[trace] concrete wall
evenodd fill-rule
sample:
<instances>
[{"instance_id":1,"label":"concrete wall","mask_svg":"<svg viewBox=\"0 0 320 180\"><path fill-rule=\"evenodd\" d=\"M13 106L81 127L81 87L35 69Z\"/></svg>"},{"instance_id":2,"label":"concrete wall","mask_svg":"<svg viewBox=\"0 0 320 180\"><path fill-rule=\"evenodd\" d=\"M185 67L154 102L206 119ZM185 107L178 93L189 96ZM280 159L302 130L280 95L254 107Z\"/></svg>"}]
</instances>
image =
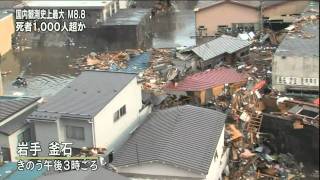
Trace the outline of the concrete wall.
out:
<instances>
[{"instance_id":1,"label":"concrete wall","mask_svg":"<svg viewBox=\"0 0 320 180\"><path fill-rule=\"evenodd\" d=\"M48 156L48 144L53 141L55 141L59 142L57 123L58 122L44 122L36 121L38 122L34 122L34 126L36 138L36 141L40 142L41 146L44 147L42 152L38 154L41 156Z\"/></svg>"},{"instance_id":2,"label":"concrete wall","mask_svg":"<svg viewBox=\"0 0 320 180\"><path fill-rule=\"evenodd\" d=\"M115 148L110 146L117 138L125 133L129 134L130 130L128 128L139 120L139 111L142 107L141 89L137 82L136 77L118 94L114 98L105 108L98 113L94 119L94 125L95 143L96 147L105 147L109 150ZM115 112L119 110L123 105L126 105L126 114L114 123L113 117Z\"/></svg>"},{"instance_id":3,"label":"concrete wall","mask_svg":"<svg viewBox=\"0 0 320 180\"><path fill-rule=\"evenodd\" d=\"M16 162L16 157L18 157L17 151L18 141L18 135L22 133L29 128L30 128L29 126L25 126L9 136L10 153L11 157L11 161ZM44 148L48 148L45 146L41 147Z\"/></svg>"},{"instance_id":4,"label":"concrete wall","mask_svg":"<svg viewBox=\"0 0 320 180\"><path fill-rule=\"evenodd\" d=\"M291 1L284 3L281 4L276 6L272 6L268 8L267 8L263 11L263 15L266 17L280 16L282 15L291 14L302 13L306 7L309 1L304 0L294 1L296 0L291 0Z\"/></svg>"},{"instance_id":5,"label":"concrete wall","mask_svg":"<svg viewBox=\"0 0 320 180\"><path fill-rule=\"evenodd\" d=\"M12 35L15 31L14 25L13 16L14 15L10 14L9 15L1 19L0 20L0 57L7 53L7 52L11 50L12 46Z\"/></svg>"},{"instance_id":6,"label":"concrete wall","mask_svg":"<svg viewBox=\"0 0 320 180\"><path fill-rule=\"evenodd\" d=\"M284 58L280 56L274 56L272 64L272 87L280 91L285 91L285 87L290 84L286 84L288 85L279 83L279 78L282 77L286 77L287 79L291 77L297 79L297 85L307 88L310 87L315 87L319 86L319 57L304 57L292 56L288 56ZM307 84L303 82L303 78L313 78L317 79L317 83L313 85L309 83ZM292 87L295 84L291 84Z\"/></svg>"},{"instance_id":7,"label":"concrete wall","mask_svg":"<svg viewBox=\"0 0 320 180\"><path fill-rule=\"evenodd\" d=\"M204 25L207 29L208 36L209 35L213 35L216 33L218 25L226 25L230 27L231 27L232 23L257 23L259 20L259 16L257 10L248 7L242 6L237 5L229 3L223 3L218 5L206 8L195 13L196 23L196 28L197 30L199 26Z\"/></svg>"},{"instance_id":8,"label":"concrete wall","mask_svg":"<svg viewBox=\"0 0 320 180\"><path fill-rule=\"evenodd\" d=\"M210 168L209 169L208 174L206 177L207 180L219 180L221 177L223 171L226 165L227 161L227 153L224 152L224 134L225 132L223 127L216 150L212 150L217 154L218 159L217 157L216 159L213 157Z\"/></svg>"}]
</instances>

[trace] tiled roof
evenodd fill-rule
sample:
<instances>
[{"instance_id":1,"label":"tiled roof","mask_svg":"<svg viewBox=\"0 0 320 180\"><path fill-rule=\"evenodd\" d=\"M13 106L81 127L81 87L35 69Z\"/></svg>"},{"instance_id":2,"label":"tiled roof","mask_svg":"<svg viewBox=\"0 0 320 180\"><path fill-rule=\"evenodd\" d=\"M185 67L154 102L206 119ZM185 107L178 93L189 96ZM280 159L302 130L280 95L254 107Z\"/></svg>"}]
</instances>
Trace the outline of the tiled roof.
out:
<instances>
[{"instance_id":1,"label":"tiled roof","mask_svg":"<svg viewBox=\"0 0 320 180\"><path fill-rule=\"evenodd\" d=\"M39 97L16 97L4 96L0 96L0 122L15 114L32 104L42 98Z\"/></svg>"},{"instance_id":2,"label":"tiled roof","mask_svg":"<svg viewBox=\"0 0 320 180\"><path fill-rule=\"evenodd\" d=\"M236 70L229 68L228 68L223 67L215 69L211 69L188 76L183 80L177 83L176 87L173 83L168 83L165 89L169 90L184 91L199 91L226 84L240 82L246 81L247 79L245 75L237 72Z\"/></svg>"},{"instance_id":3,"label":"tiled roof","mask_svg":"<svg viewBox=\"0 0 320 180\"><path fill-rule=\"evenodd\" d=\"M33 119L37 119L56 120L61 115L71 117L77 117L77 119L92 117L98 113L124 88L136 77L136 74L128 73L113 72L99 71L84 71L75 79L68 85L54 96L50 98L46 104L44 104L38 108L38 111L34 112L30 117Z\"/></svg>"},{"instance_id":4,"label":"tiled roof","mask_svg":"<svg viewBox=\"0 0 320 180\"><path fill-rule=\"evenodd\" d=\"M239 50L249 46L251 45L251 42L230 36L224 35L220 37L215 39L196 47L192 49L193 52L203 60L208 60L223 54L226 53L231 54Z\"/></svg>"},{"instance_id":5,"label":"tiled roof","mask_svg":"<svg viewBox=\"0 0 320 180\"><path fill-rule=\"evenodd\" d=\"M149 115L145 123L140 126L129 139L114 155L114 161L111 163L117 167L129 165L137 165L142 162L158 161L163 162L185 169L189 169L196 173L202 174L207 174L216 148L221 134L223 130L226 115L220 112L214 110L187 105L185 105L155 112Z\"/></svg>"}]
</instances>

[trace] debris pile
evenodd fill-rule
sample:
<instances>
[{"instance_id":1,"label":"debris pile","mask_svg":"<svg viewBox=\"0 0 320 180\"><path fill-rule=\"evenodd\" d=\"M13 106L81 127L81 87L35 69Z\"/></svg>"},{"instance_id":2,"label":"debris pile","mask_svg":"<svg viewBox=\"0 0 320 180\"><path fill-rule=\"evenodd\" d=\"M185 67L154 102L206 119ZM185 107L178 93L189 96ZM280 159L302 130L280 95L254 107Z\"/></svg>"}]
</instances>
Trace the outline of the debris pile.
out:
<instances>
[{"instance_id":1,"label":"debris pile","mask_svg":"<svg viewBox=\"0 0 320 180\"><path fill-rule=\"evenodd\" d=\"M167 97L159 106L160 109L162 109L178 106L187 105L185 104L190 104L192 100L190 96L182 96L178 97L174 95L171 95Z\"/></svg>"},{"instance_id":2,"label":"debris pile","mask_svg":"<svg viewBox=\"0 0 320 180\"><path fill-rule=\"evenodd\" d=\"M145 90L158 91L162 91L161 89L166 83L166 76L169 70L172 66L172 62L173 54L171 50L167 49L152 49L152 55L151 59L149 63L149 67L143 72L139 75L143 84L142 89Z\"/></svg>"},{"instance_id":3,"label":"debris pile","mask_svg":"<svg viewBox=\"0 0 320 180\"><path fill-rule=\"evenodd\" d=\"M271 134L260 132L263 118L263 113L267 107L263 98L268 98L272 97L276 100L272 106L278 106L279 112L271 112L271 114L276 114L282 117L291 117L287 119L292 121L292 125L293 129L302 129L305 125L309 125L319 128L319 115L318 104L310 103L294 100L291 98L278 96L278 93L274 90L268 90L268 84L266 80L255 81L255 82L251 87L241 88L232 95L231 105L230 103L232 122L226 126L226 131L229 137L226 142L227 146L231 147L231 152L229 164L230 171L229 178L232 179L260 179L264 178L283 179L305 178L303 164L296 161L291 153L284 154L278 153L274 144L275 142L275 137ZM303 113L304 108L307 112Z\"/></svg>"},{"instance_id":4,"label":"debris pile","mask_svg":"<svg viewBox=\"0 0 320 180\"><path fill-rule=\"evenodd\" d=\"M275 137L271 134L263 133L259 132L260 123L262 118L260 114L246 114L246 116L242 115L240 119L246 123L238 122L237 125L233 124L227 125L226 131L230 137L227 142L231 148L232 151L229 163L230 172L229 177L231 179L255 179L268 178L281 179L304 178L303 167L303 163L297 163L292 154L289 153L285 154L278 154L275 152L273 142Z\"/></svg>"},{"instance_id":5,"label":"debris pile","mask_svg":"<svg viewBox=\"0 0 320 180\"><path fill-rule=\"evenodd\" d=\"M82 58L80 58L76 61L75 65L69 65L70 68L74 68L82 70L94 69L101 70L108 70L112 68L115 69L124 69L128 67L128 62L132 56L133 57L141 54L145 51L139 50L141 49L136 50L132 49L128 49L124 51L106 52L104 52L99 54L92 52L88 55Z\"/></svg>"}]
</instances>

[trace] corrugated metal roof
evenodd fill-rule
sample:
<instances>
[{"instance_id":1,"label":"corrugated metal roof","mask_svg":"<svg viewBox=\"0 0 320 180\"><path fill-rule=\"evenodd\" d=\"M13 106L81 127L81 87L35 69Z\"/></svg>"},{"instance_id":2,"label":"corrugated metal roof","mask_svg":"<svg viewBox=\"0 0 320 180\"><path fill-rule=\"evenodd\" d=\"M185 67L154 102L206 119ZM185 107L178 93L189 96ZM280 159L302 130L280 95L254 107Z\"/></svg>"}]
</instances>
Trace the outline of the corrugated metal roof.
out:
<instances>
[{"instance_id":1,"label":"corrugated metal roof","mask_svg":"<svg viewBox=\"0 0 320 180\"><path fill-rule=\"evenodd\" d=\"M112 164L118 167L133 164L138 164L141 162L158 161L162 161L182 168L189 169L196 173L202 173L207 174L225 122L226 115L217 111L189 105L185 105L155 112L149 115L149 116L143 125L137 129L127 142L114 154L114 160Z\"/></svg>"},{"instance_id":2,"label":"corrugated metal roof","mask_svg":"<svg viewBox=\"0 0 320 180\"><path fill-rule=\"evenodd\" d=\"M169 90L184 91L199 91L222 85L231 83L242 82L247 80L247 77L243 74L239 73L235 70L230 68L221 67L221 68L207 70L207 71L196 73L192 75L188 76L183 80L179 82L176 86L172 83L168 83L166 87L165 88Z\"/></svg>"},{"instance_id":3,"label":"corrugated metal roof","mask_svg":"<svg viewBox=\"0 0 320 180\"><path fill-rule=\"evenodd\" d=\"M58 116L62 115L68 118L74 117L81 118L86 118L93 117L103 108L124 88L136 77L136 74L128 73L113 72L101 71L84 71L68 85L54 96L49 99L47 103L39 107L37 112L34 113L29 117L34 120L38 118L46 120L55 120L61 118Z\"/></svg>"},{"instance_id":4,"label":"corrugated metal roof","mask_svg":"<svg viewBox=\"0 0 320 180\"><path fill-rule=\"evenodd\" d=\"M57 173L51 175L43 176L39 177L38 180L58 180L56 179L63 180L75 179L80 180L104 180L102 179L109 180L129 180L129 179L123 176L119 175L101 167L94 171L71 171L67 172Z\"/></svg>"},{"instance_id":5,"label":"corrugated metal roof","mask_svg":"<svg viewBox=\"0 0 320 180\"><path fill-rule=\"evenodd\" d=\"M28 111L4 124L1 126L0 127L0 133L7 135L9 135L13 134L13 133L27 125L27 121L26 120L28 116L29 115L37 108L35 107Z\"/></svg>"},{"instance_id":6,"label":"corrugated metal roof","mask_svg":"<svg viewBox=\"0 0 320 180\"><path fill-rule=\"evenodd\" d=\"M251 42L230 36L224 35L220 37L215 39L201 45L192 49L193 52L203 60L208 60L223 54L227 53L231 54L241 49L251 45Z\"/></svg>"},{"instance_id":7,"label":"corrugated metal roof","mask_svg":"<svg viewBox=\"0 0 320 180\"><path fill-rule=\"evenodd\" d=\"M18 97L4 96L0 96L0 122L17 113L30 105L34 103L40 99L40 97Z\"/></svg>"}]
</instances>

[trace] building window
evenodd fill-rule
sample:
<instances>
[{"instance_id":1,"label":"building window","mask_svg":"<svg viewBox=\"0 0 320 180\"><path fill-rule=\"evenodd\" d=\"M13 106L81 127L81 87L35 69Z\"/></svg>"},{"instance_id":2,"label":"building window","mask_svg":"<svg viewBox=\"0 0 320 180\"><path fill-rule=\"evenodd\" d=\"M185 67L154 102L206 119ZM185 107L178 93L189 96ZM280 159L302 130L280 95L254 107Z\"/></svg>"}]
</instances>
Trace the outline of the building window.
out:
<instances>
[{"instance_id":1,"label":"building window","mask_svg":"<svg viewBox=\"0 0 320 180\"><path fill-rule=\"evenodd\" d=\"M294 79L295 78L290 77L290 84L293 84L294 82L293 83Z\"/></svg>"},{"instance_id":2,"label":"building window","mask_svg":"<svg viewBox=\"0 0 320 180\"><path fill-rule=\"evenodd\" d=\"M114 122L115 122L120 119L120 116L119 111L116 111L114 114Z\"/></svg>"},{"instance_id":3,"label":"building window","mask_svg":"<svg viewBox=\"0 0 320 180\"><path fill-rule=\"evenodd\" d=\"M118 121L120 118L126 114L126 105L123 105L121 108L114 113L114 122Z\"/></svg>"},{"instance_id":4,"label":"building window","mask_svg":"<svg viewBox=\"0 0 320 180\"><path fill-rule=\"evenodd\" d=\"M283 84L287 84L286 77L282 77L283 79Z\"/></svg>"},{"instance_id":5,"label":"building window","mask_svg":"<svg viewBox=\"0 0 320 180\"><path fill-rule=\"evenodd\" d=\"M124 104L124 106L120 108L120 117L124 116L126 113L126 106Z\"/></svg>"},{"instance_id":6,"label":"building window","mask_svg":"<svg viewBox=\"0 0 320 180\"><path fill-rule=\"evenodd\" d=\"M295 76L294 81L295 86L297 83L297 78Z\"/></svg>"},{"instance_id":7,"label":"building window","mask_svg":"<svg viewBox=\"0 0 320 180\"><path fill-rule=\"evenodd\" d=\"M66 137L70 139L83 140L85 139L84 134L84 129L83 127L67 126L66 127Z\"/></svg>"},{"instance_id":8,"label":"building window","mask_svg":"<svg viewBox=\"0 0 320 180\"><path fill-rule=\"evenodd\" d=\"M278 77L278 83L280 84L284 83L282 81L282 77Z\"/></svg>"}]
</instances>

